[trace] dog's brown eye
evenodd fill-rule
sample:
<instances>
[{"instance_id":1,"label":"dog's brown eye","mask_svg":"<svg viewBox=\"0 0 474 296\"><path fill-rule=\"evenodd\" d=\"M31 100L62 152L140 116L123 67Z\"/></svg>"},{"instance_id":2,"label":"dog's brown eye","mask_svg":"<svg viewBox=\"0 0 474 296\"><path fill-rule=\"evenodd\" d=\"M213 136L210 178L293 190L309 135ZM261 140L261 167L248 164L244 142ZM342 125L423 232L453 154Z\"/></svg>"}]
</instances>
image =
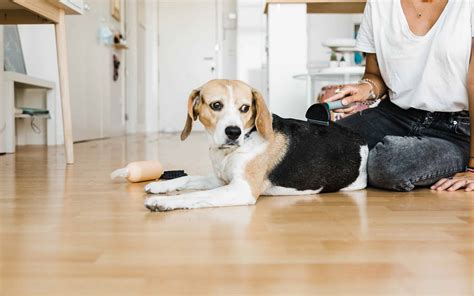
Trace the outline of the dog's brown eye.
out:
<instances>
[{"instance_id":1,"label":"dog's brown eye","mask_svg":"<svg viewBox=\"0 0 474 296\"><path fill-rule=\"evenodd\" d=\"M242 105L239 110L241 111L239 112L246 113L249 111L250 107L249 105Z\"/></svg>"},{"instance_id":2,"label":"dog's brown eye","mask_svg":"<svg viewBox=\"0 0 474 296\"><path fill-rule=\"evenodd\" d=\"M215 111L219 111L222 110L223 106L224 105L220 102L214 102L210 104L210 108Z\"/></svg>"}]
</instances>

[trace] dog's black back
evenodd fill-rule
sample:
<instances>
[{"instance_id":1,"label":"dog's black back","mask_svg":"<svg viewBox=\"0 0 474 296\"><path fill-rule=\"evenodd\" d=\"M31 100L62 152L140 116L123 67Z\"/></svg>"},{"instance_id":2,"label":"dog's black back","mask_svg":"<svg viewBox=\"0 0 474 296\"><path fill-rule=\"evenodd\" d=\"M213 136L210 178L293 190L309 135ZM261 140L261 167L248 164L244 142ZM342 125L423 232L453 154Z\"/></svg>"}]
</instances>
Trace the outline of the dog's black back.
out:
<instances>
[{"instance_id":1,"label":"dog's black back","mask_svg":"<svg viewBox=\"0 0 474 296\"><path fill-rule=\"evenodd\" d=\"M322 126L295 119L285 119L273 114L273 128L275 133L281 133L289 140L287 152L280 163L270 172L269 179L273 185L296 189L301 191L306 190L317 190L323 187L322 192L334 192L346 187L353 183L358 177L361 164L361 146L366 145L365 141L357 134L332 122L330 126Z\"/></svg>"}]
</instances>

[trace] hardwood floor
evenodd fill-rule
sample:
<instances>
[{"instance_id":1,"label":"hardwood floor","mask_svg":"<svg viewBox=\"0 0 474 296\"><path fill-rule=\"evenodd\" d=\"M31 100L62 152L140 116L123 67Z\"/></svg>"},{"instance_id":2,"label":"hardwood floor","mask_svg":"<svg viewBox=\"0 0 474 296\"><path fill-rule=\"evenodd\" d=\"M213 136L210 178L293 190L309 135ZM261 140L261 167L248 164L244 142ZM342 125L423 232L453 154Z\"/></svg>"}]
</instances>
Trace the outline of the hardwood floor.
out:
<instances>
[{"instance_id":1,"label":"hardwood floor","mask_svg":"<svg viewBox=\"0 0 474 296\"><path fill-rule=\"evenodd\" d=\"M193 134L188 142L180 143L177 135L136 136L75 144L76 165L66 167L63 148L26 147L18 149L17 154L0 156L0 295L173 295L180 294L203 295L335 295L472 295L474 269L473 193L441 193L419 190L409 193L386 192L374 190L303 197L262 197L256 206L153 213L143 208L144 184L117 184L109 181L109 173L131 161L160 158L166 169L185 169L188 173L199 174L211 171L204 134Z\"/></svg>"}]
</instances>

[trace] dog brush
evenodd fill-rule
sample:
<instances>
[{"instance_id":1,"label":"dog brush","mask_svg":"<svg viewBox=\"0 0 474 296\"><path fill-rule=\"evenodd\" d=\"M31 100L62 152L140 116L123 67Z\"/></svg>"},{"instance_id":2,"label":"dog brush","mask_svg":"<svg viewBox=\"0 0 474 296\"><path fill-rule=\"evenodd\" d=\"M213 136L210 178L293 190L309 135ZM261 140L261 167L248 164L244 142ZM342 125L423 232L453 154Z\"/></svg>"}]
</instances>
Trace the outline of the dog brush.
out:
<instances>
[{"instance_id":1,"label":"dog brush","mask_svg":"<svg viewBox=\"0 0 474 296\"><path fill-rule=\"evenodd\" d=\"M352 104L344 105L341 100L335 101L330 102L313 104L307 111L305 116L309 122L318 125L329 126L331 116L330 114L330 110L340 109L344 109L352 106Z\"/></svg>"},{"instance_id":2,"label":"dog brush","mask_svg":"<svg viewBox=\"0 0 474 296\"><path fill-rule=\"evenodd\" d=\"M170 180L186 176L188 176L187 173L184 172L184 170L175 170L173 171L164 171L163 175L160 178L160 180Z\"/></svg>"}]
</instances>

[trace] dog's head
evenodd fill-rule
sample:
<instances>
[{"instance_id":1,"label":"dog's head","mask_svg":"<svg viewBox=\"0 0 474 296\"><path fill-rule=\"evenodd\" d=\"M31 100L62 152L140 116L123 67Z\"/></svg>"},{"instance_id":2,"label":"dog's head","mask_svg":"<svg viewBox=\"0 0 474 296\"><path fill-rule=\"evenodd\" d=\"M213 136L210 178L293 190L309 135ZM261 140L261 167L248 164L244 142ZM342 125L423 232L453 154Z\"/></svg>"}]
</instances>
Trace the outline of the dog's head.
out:
<instances>
[{"instance_id":1,"label":"dog's head","mask_svg":"<svg viewBox=\"0 0 474 296\"><path fill-rule=\"evenodd\" d=\"M273 137L272 116L268 110L261 94L243 82L234 80L212 80L201 87L192 91L188 100L188 112L185 125L180 138L185 141L192 129L193 121L199 119L204 126L210 137L211 146L222 149L234 148L239 146L244 142L245 134L249 132L255 127L262 137L269 140Z\"/></svg>"}]
</instances>

